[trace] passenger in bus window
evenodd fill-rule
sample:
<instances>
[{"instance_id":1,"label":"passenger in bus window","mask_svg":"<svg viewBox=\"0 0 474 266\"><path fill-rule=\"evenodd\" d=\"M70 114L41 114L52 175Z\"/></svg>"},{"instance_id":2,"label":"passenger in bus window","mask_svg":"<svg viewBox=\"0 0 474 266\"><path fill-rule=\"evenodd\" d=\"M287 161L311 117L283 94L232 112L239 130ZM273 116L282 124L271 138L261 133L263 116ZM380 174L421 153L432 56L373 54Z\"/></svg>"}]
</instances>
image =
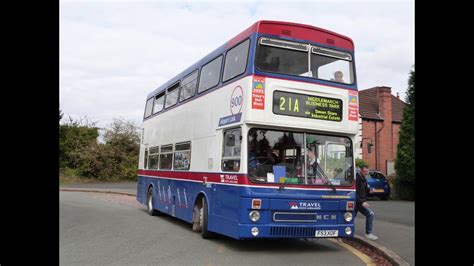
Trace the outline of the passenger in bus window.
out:
<instances>
[{"instance_id":1,"label":"passenger in bus window","mask_svg":"<svg viewBox=\"0 0 474 266\"><path fill-rule=\"evenodd\" d=\"M316 148L315 146L309 146L307 152L307 156L308 165L307 170L310 184L324 184L323 180L319 179L317 173L319 161L318 163L318 157L317 153Z\"/></svg>"},{"instance_id":2,"label":"passenger in bus window","mask_svg":"<svg viewBox=\"0 0 474 266\"><path fill-rule=\"evenodd\" d=\"M341 71L336 71L334 74L334 78L330 80L332 81L341 82L341 83L345 83L343 79L343 72Z\"/></svg>"},{"instance_id":3,"label":"passenger in bus window","mask_svg":"<svg viewBox=\"0 0 474 266\"><path fill-rule=\"evenodd\" d=\"M279 154L279 151L275 149L270 148L268 149L267 150L267 156L269 160L269 164L270 162L273 166L274 165L282 162L281 161Z\"/></svg>"},{"instance_id":4,"label":"passenger in bus window","mask_svg":"<svg viewBox=\"0 0 474 266\"><path fill-rule=\"evenodd\" d=\"M314 149L314 147L309 147L307 151L306 151L308 163L307 171L308 173L308 178L310 178L310 183L314 185L314 181L313 181L316 177L317 165L318 163L316 159L317 158L316 153Z\"/></svg>"},{"instance_id":5,"label":"passenger in bus window","mask_svg":"<svg viewBox=\"0 0 474 266\"><path fill-rule=\"evenodd\" d=\"M249 172L254 175L256 174L256 171L258 163L257 155L255 147L256 146L254 141L251 141L249 147L249 157L248 155L249 161Z\"/></svg>"}]
</instances>

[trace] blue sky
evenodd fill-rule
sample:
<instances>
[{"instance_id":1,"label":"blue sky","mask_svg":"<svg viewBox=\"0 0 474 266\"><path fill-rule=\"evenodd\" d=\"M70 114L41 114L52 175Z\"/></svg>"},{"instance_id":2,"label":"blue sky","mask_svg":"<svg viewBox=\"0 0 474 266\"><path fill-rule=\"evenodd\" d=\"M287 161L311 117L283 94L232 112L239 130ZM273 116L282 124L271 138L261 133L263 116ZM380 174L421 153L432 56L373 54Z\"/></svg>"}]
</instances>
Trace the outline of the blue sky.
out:
<instances>
[{"instance_id":1,"label":"blue sky","mask_svg":"<svg viewBox=\"0 0 474 266\"><path fill-rule=\"evenodd\" d=\"M194 1L74 1L61 0L60 5L60 106L64 113L73 117L87 117L98 122L101 127L111 122L113 118L123 117L140 125L147 94L154 89L236 35L256 21L263 19L288 21L318 26L351 37L355 43L355 56L359 90L377 86L390 86L394 95L398 92L404 100L409 71L414 64L414 1L291 1L216 1L212 2Z\"/></svg>"}]
</instances>

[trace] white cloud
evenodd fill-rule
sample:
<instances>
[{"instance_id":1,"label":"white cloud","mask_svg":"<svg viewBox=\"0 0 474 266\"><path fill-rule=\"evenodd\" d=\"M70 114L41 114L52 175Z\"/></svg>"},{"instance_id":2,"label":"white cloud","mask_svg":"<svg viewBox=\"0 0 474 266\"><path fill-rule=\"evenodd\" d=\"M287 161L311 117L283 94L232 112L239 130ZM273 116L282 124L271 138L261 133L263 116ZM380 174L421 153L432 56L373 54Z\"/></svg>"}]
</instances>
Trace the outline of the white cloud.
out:
<instances>
[{"instance_id":1,"label":"white cloud","mask_svg":"<svg viewBox=\"0 0 474 266\"><path fill-rule=\"evenodd\" d=\"M247 1L203 2L199 1L174 3L169 1L147 2L117 1L61 1L60 8L60 99L62 112L75 116L86 116L101 121L101 126L120 116L140 124L146 96L149 92L215 49L259 19L280 20L313 25L331 30L349 36L354 40L356 48L356 61L359 89L382 85L390 86L403 97L406 90L409 70L414 63L414 1L383 2L333 1L276 2L262 1L255 2Z\"/></svg>"}]
</instances>

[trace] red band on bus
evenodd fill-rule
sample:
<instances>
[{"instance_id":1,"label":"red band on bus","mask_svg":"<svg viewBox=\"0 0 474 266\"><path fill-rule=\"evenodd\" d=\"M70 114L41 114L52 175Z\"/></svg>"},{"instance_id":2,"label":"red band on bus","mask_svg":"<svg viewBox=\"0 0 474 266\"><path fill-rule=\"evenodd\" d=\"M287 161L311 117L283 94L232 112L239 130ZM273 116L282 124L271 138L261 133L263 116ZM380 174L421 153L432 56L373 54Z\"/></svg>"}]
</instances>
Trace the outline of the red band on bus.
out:
<instances>
[{"instance_id":1,"label":"red band on bus","mask_svg":"<svg viewBox=\"0 0 474 266\"><path fill-rule=\"evenodd\" d=\"M257 183L251 182L248 178L246 174L235 173L205 173L199 172L177 171L149 170L138 170L139 175L151 176L156 177L177 179L187 181L197 181L202 182L204 177L206 177L206 182L228 184L249 185L253 186L270 187L276 187L280 185L279 183ZM331 189L327 186L313 185L305 185L285 184L285 187L297 188L316 189ZM342 189L355 189L355 185L354 182L352 186L348 186L340 187ZM235 183L231 180L235 179L226 177L226 175L234 177L234 175L237 179Z\"/></svg>"}]
</instances>

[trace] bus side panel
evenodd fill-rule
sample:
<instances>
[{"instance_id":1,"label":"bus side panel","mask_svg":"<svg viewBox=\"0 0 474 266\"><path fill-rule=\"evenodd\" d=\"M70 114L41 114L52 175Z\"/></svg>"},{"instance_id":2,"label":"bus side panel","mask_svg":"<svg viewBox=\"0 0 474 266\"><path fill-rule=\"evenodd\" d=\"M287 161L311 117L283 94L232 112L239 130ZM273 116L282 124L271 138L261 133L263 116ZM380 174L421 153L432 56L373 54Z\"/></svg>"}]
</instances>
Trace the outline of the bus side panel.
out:
<instances>
[{"instance_id":1,"label":"bus side panel","mask_svg":"<svg viewBox=\"0 0 474 266\"><path fill-rule=\"evenodd\" d=\"M153 186L154 199L153 204L154 208L159 211L183 220L190 223L192 222L192 214L197 195L202 192L205 194L208 201L209 209L212 205L211 200L212 188L204 187L201 182L195 182L176 180L159 177L152 177L138 176L137 195L137 199L141 204L146 204L147 191L149 186ZM190 174L188 173L183 173L183 178Z\"/></svg>"},{"instance_id":2,"label":"bus side panel","mask_svg":"<svg viewBox=\"0 0 474 266\"><path fill-rule=\"evenodd\" d=\"M137 181L137 193L136 195L137 201L143 204L146 204L146 194L148 186L147 187L148 178L143 176L138 176Z\"/></svg>"},{"instance_id":3,"label":"bus side panel","mask_svg":"<svg viewBox=\"0 0 474 266\"><path fill-rule=\"evenodd\" d=\"M209 223L208 228L210 231L225 235L232 238L237 239L239 238L239 226L238 222L233 221L229 220L224 217L220 216L212 215L209 218Z\"/></svg>"},{"instance_id":4,"label":"bus side panel","mask_svg":"<svg viewBox=\"0 0 474 266\"><path fill-rule=\"evenodd\" d=\"M171 209L173 199L172 194L172 184L171 180L162 178L152 178L156 188L155 200L157 201L157 204L155 205L159 211L170 215L172 214Z\"/></svg>"},{"instance_id":5,"label":"bus side panel","mask_svg":"<svg viewBox=\"0 0 474 266\"><path fill-rule=\"evenodd\" d=\"M146 204L147 191L150 184L153 188L154 199L153 206L159 211L175 217L190 223L192 222L192 213L196 199L198 194L203 193L207 199L209 211L209 230L218 233L234 238L238 238L239 230L239 219L240 197L242 188L235 186L209 184L205 186L200 182L195 182L176 180L164 178L158 178L139 176L137 188L137 200L143 204ZM174 202L174 216L173 213L173 200Z\"/></svg>"},{"instance_id":6,"label":"bus side panel","mask_svg":"<svg viewBox=\"0 0 474 266\"><path fill-rule=\"evenodd\" d=\"M197 195L202 190L202 184L197 182L182 181L176 180L172 180L173 186L173 195L175 198L175 217L176 217L190 223L192 222L192 214ZM188 173L182 173L186 175Z\"/></svg>"},{"instance_id":7,"label":"bus side panel","mask_svg":"<svg viewBox=\"0 0 474 266\"><path fill-rule=\"evenodd\" d=\"M151 185L153 192L153 203L154 209L158 210L164 213L168 213L168 192L167 190L169 182L160 178L155 178L144 176L138 176L137 193L137 200L141 203L146 205L147 193L148 189Z\"/></svg>"},{"instance_id":8,"label":"bus side panel","mask_svg":"<svg viewBox=\"0 0 474 266\"><path fill-rule=\"evenodd\" d=\"M235 238L238 238L239 230L240 204L240 199L242 188L238 186L234 186L213 184L213 204L210 208L211 212L211 216L209 220L209 230Z\"/></svg>"},{"instance_id":9,"label":"bus side panel","mask_svg":"<svg viewBox=\"0 0 474 266\"><path fill-rule=\"evenodd\" d=\"M161 179L165 181L170 182L171 194L171 201L168 201L167 209L164 212L175 217L183 220L187 222L192 223L192 214L196 200L198 195L202 193L206 197L208 204L209 210L212 210L213 202L212 204L213 194L213 187L209 184L205 186L200 182L185 181L168 179ZM173 196L175 200L174 203L175 212L173 216L172 210L173 206ZM183 172L184 177L190 173ZM211 225L209 225L209 229L213 232ZM209 211L209 215L212 215L211 211ZM208 221L211 222L212 218Z\"/></svg>"}]
</instances>

